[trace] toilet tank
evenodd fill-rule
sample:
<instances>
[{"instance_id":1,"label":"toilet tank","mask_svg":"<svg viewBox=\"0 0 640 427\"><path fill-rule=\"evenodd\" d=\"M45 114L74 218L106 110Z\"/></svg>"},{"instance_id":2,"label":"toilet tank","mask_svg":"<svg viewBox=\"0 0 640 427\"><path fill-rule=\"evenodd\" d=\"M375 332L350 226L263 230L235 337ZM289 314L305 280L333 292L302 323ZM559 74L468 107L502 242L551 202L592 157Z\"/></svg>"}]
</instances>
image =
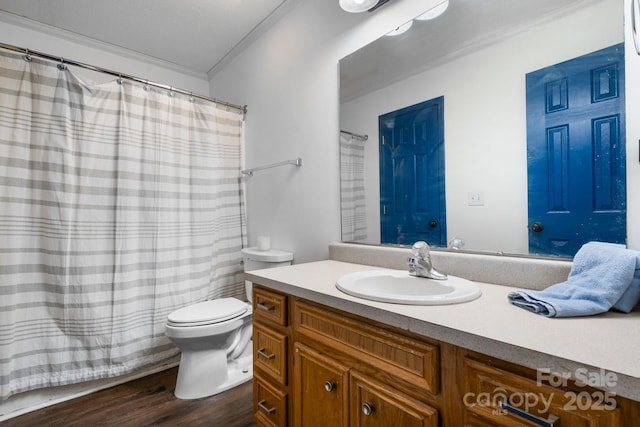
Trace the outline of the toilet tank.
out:
<instances>
[{"instance_id":1,"label":"toilet tank","mask_svg":"<svg viewBox=\"0 0 640 427\"><path fill-rule=\"evenodd\" d=\"M248 248L244 248L241 250L243 258L244 272L275 267L291 265L293 260L293 253L276 249L260 250L256 247L252 247ZM248 281L245 281L245 289L248 302L252 302L252 282Z\"/></svg>"},{"instance_id":2,"label":"toilet tank","mask_svg":"<svg viewBox=\"0 0 640 427\"><path fill-rule=\"evenodd\" d=\"M291 265L293 258L293 253L276 249L260 250L256 247L251 247L242 249L244 267L244 271L251 271L255 270L282 266Z\"/></svg>"}]
</instances>

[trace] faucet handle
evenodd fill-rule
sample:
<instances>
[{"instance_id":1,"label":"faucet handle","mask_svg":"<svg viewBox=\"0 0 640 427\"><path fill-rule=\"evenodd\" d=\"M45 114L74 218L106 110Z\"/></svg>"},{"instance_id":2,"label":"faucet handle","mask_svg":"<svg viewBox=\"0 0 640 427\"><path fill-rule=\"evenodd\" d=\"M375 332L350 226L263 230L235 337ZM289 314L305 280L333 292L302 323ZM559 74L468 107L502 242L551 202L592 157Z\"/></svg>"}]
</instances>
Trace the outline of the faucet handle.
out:
<instances>
[{"instance_id":1,"label":"faucet handle","mask_svg":"<svg viewBox=\"0 0 640 427\"><path fill-rule=\"evenodd\" d=\"M420 259L425 259L429 258L430 254L430 248L428 244L426 242L422 241L418 241L413 244L412 248L412 252L414 256Z\"/></svg>"}]
</instances>

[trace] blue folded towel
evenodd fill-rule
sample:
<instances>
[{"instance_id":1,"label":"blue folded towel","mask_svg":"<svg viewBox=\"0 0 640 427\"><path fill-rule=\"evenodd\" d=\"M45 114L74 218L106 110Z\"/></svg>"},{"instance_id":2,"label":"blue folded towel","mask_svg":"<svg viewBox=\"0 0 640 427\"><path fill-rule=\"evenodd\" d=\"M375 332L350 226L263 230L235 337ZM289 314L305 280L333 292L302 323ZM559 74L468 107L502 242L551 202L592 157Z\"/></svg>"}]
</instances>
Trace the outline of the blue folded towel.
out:
<instances>
[{"instance_id":1,"label":"blue folded towel","mask_svg":"<svg viewBox=\"0 0 640 427\"><path fill-rule=\"evenodd\" d=\"M599 242L590 242L582 246L574 258L572 268L567 281L553 285L541 291L516 291L508 294L509 301L519 307L549 317L568 317L593 315L605 312L612 308L627 313L633 309L640 299L640 252L626 249L623 245Z\"/></svg>"}]
</instances>

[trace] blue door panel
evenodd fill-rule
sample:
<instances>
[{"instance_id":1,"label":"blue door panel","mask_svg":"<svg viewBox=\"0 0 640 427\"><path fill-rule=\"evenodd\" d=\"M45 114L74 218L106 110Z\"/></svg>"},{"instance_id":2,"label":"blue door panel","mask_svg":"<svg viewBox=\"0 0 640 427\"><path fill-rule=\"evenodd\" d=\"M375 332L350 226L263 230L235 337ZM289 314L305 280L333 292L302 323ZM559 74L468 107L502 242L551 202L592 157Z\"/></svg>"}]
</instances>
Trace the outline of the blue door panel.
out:
<instances>
[{"instance_id":1,"label":"blue door panel","mask_svg":"<svg viewBox=\"0 0 640 427\"><path fill-rule=\"evenodd\" d=\"M561 126L553 128L547 130L548 164L548 179L549 183L548 194L548 212L563 212L568 210L569 202L568 198L569 176L569 141L568 126Z\"/></svg>"},{"instance_id":2,"label":"blue door panel","mask_svg":"<svg viewBox=\"0 0 640 427\"><path fill-rule=\"evenodd\" d=\"M529 248L531 253L573 256L584 243L592 240L619 243L626 243L626 181L624 121L624 45L620 44L527 74L527 140L529 219Z\"/></svg>"},{"instance_id":3,"label":"blue door panel","mask_svg":"<svg viewBox=\"0 0 640 427\"><path fill-rule=\"evenodd\" d=\"M623 211L625 207L624 188L621 184L625 182L625 176L621 175L625 170L624 160L618 143L621 138L618 134L621 127L619 115L611 116L593 120L594 146L594 163L595 195L594 210L599 211Z\"/></svg>"},{"instance_id":4,"label":"blue door panel","mask_svg":"<svg viewBox=\"0 0 640 427\"><path fill-rule=\"evenodd\" d=\"M592 88L592 101L595 103L618 97L619 85L619 76L618 63L601 67L593 70L592 73L592 79L593 83Z\"/></svg>"}]
</instances>

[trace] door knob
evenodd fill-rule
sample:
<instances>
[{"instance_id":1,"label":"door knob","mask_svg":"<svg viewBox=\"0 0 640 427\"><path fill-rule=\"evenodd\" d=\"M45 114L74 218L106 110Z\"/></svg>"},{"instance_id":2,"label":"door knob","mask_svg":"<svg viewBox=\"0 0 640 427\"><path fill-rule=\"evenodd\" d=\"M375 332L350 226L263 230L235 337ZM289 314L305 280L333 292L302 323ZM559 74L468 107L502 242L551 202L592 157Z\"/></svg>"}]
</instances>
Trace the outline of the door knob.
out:
<instances>
[{"instance_id":1,"label":"door knob","mask_svg":"<svg viewBox=\"0 0 640 427\"><path fill-rule=\"evenodd\" d=\"M542 223L538 222L535 222L531 224L531 231L535 232L533 233L538 233L543 231L544 230L544 226Z\"/></svg>"},{"instance_id":2,"label":"door knob","mask_svg":"<svg viewBox=\"0 0 640 427\"><path fill-rule=\"evenodd\" d=\"M430 228L434 228L438 226L438 222L437 221L432 219L432 220L429 221L428 224Z\"/></svg>"},{"instance_id":3,"label":"door knob","mask_svg":"<svg viewBox=\"0 0 640 427\"><path fill-rule=\"evenodd\" d=\"M330 381L326 381L324 384L324 389L328 392L332 392L335 388L336 384Z\"/></svg>"}]
</instances>

